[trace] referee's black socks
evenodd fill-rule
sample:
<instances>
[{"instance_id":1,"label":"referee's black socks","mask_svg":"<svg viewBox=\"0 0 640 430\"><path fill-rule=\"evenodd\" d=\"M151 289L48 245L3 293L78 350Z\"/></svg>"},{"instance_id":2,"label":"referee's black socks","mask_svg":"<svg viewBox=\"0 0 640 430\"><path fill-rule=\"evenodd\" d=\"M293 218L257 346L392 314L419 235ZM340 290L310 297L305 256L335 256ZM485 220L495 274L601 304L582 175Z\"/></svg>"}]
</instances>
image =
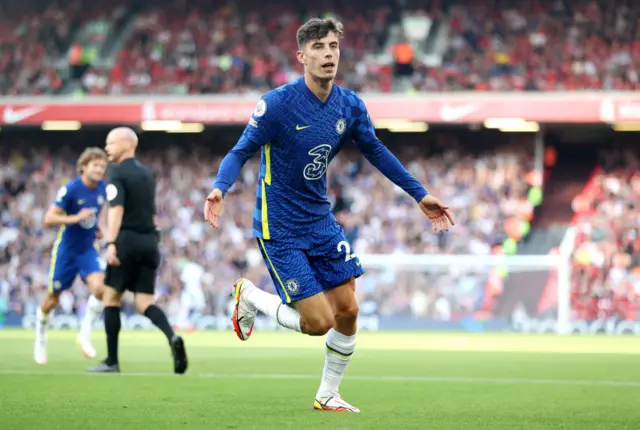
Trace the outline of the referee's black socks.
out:
<instances>
[{"instance_id":1,"label":"referee's black socks","mask_svg":"<svg viewBox=\"0 0 640 430\"><path fill-rule=\"evenodd\" d=\"M120 307L114 306L108 306L104 308L104 318L107 341L107 345L108 355L106 364L111 365L118 364L118 342L119 332L121 328L120 311Z\"/></svg>"},{"instance_id":2,"label":"referee's black socks","mask_svg":"<svg viewBox=\"0 0 640 430\"><path fill-rule=\"evenodd\" d=\"M157 326L165 335L170 344L174 336L174 332L165 314L161 309L154 305L151 305L145 310L144 315L151 320L153 324Z\"/></svg>"}]
</instances>

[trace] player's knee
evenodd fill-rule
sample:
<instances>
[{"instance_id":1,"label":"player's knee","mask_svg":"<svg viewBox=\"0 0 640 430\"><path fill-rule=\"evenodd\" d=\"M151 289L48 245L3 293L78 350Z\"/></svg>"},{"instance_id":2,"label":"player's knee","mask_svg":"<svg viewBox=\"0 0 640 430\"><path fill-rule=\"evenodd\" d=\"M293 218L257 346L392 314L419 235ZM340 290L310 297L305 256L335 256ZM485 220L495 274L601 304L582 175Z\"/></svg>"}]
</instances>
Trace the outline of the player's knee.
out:
<instances>
[{"instance_id":1,"label":"player's knee","mask_svg":"<svg viewBox=\"0 0 640 430\"><path fill-rule=\"evenodd\" d=\"M359 308L357 302L353 300L341 305L337 305L335 315L336 320L341 321L354 321L358 318Z\"/></svg>"},{"instance_id":2,"label":"player's knee","mask_svg":"<svg viewBox=\"0 0 640 430\"><path fill-rule=\"evenodd\" d=\"M89 288L93 296L95 296L97 299L102 301L104 296L104 291L105 289L103 284L97 284L97 283L89 286Z\"/></svg>"},{"instance_id":3,"label":"player's knee","mask_svg":"<svg viewBox=\"0 0 640 430\"><path fill-rule=\"evenodd\" d=\"M47 296L47 297L46 301L52 304L58 305L57 304L59 303L59 299L60 295L56 293L50 292L49 292Z\"/></svg>"},{"instance_id":4,"label":"player's knee","mask_svg":"<svg viewBox=\"0 0 640 430\"><path fill-rule=\"evenodd\" d=\"M305 318L301 320L301 328L303 332L309 335L314 336L322 336L326 334L333 327L335 323L335 319L330 315L319 315L309 318Z\"/></svg>"},{"instance_id":5,"label":"player's knee","mask_svg":"<svg viewBox=\"0 0 640 430\"><path fill-rule=\"evenodd\" d=\"M91 292L97 299L102 300L104 295L104 277L101 275L94 274L87 277L87 284Z\"/></svg>"}]
</instances>

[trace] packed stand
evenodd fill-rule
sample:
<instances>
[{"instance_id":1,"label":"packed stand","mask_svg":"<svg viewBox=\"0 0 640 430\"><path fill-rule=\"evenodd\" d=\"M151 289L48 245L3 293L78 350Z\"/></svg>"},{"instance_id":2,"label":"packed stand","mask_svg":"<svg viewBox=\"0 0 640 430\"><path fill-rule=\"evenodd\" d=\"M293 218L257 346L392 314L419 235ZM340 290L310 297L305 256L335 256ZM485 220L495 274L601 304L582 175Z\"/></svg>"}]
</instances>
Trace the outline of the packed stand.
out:
<instances>
[{"instance_id":1,"label":"packed stand","mask_svg":"<svg viewBox=\"0 0 640 430\"><path fill-rule=\"evenodd\" d=\"M52 2L45 0L25 0L0 4L0 95L12 96L19 95L41 95L61 93L66 80L69 76L69 64L75 63L72 47L74 42L85 44L98 43L106 37L110 23L124 17L126 0L80 0Z\"/></svg>"},{"instance_id":2,"label":"packed stand","mask_svg":"<svg viewBox=\"0 0 640 430\"><path fill-rule=\"evenodd\" d=\"M212 8L208 2L176 0L160 6L154 5L138 14L135 20L134 29L125 46L118 56L115 67L109 72L91 68L83 81L90 94L146 94L150 93L173 94L263 92L291 81L300 76L301 68L296 59L296 30L307 16L324 15L327 10L339 10L347 32L341 48L340 82L347 80L363 88L379 86L377 74L379 67L362 61L366 53L379 51L384 45L390 8L386 6L377 6L378 1L371 2L357 1L338 8L326 2L321 7L311 6L303 17L299 12L300 5L290 2L240 1Z\"/></svg>"},{"instance_id":3,"label":"packed stand","mask_svg":"<svg viewBox=\"0 0 640 430\"><path fill-rule=\"evenodd\" d=\"M239 0L214 7L205 0L173 0L160 3L144 0L133 2L122 1L133 18L133 29L111 70L93 66L81 77L87 94L192 94L264 92L299 77L302 69L296 58L295 30L310 16L326 16L329 11L344 22L346 35L342 43L338 82L359 92L386 92L407 88L393 84L399 75L407 76L410 91L525 91L636 90L640 88L640 25L640 3L632 1L499 0L431 2L428 6L397 8L382 0L348 2L333 1L306 7L294 1ZM63 65L75 32L91 19L96 24L87 28L84 43L99 45L110 21L125 19L125 8L113 8L113 2L77 0L57 6L41 0L29 0L25 2L5 2L0 8L0 94L46 94L61 91L64 81ZM430 24L422 44L409 49L407 65L400 70L380 58L390 49L387 45L391 25L412 16L425 18ZM449 28L441 66L427 66L421 61L428 42L438 37L441 26ZM126 27L114 26L116 32Z\"/></svg>"},{"instance_id":4,"label":"packed stand","mask_svg":"<svg viewBox=\"0 0 640 430\"><path fill-rule=\"evenodd\" d=\"M572 264L572 280L571 285L573 318L585 320L605 320L612 317L621 320L637 320L640 309L640 217L638 209L640 202L640 161L636 151L618 151L603 155L603 167L593 177L583 193L574 200L573 205L578 216L577 223L577 235Z\"/></svg>"},{"instance_id":5,"label":"packed stand","mask_svg":"<svg viewBox=\"0 0 640 430\"><path fill-rule=\"evenodd\" d=\"M589 0L567 1L563 0L509 1L484 0L480 1L456 1L446 12L449 28L449 45L442 66L437 68L418 67L413 79L415 89L423 91L452 91L457 90L504 91L639 90L640 48L640 3L632 0L599 1Z\"/></svg>"},{"instance_id":6,"label":"packed stand","mask_svg":"<svg viewBox=\"0 0 640 430\"><path fill-rule=\"evenodd\" d=\"M63 81L60 73L54 62L62 56L69 45L72 28L79 12L76 4L71 3L62 7L55 5L42 5L43 1L32 0L24 2L4 2L0 7L0 95L41 94L54 93L61 88Z\"/></svg>"},{"instance_id":7,"label":"packed stand","mask_svg":"<svg viewBox=\"0 0 640 430\"><path fill-rule=\"evenodd\" d=\"M521 151L522 143L495 152L491 150L474 156L458 149L455 135L442 134L435 147L447 149L427 157L424 149L397 150L411 172L453 208L458 223L453 232L437 235L433 233L429 222L412 200L383 177L357 153L342 152L332 163L329 173L329 195L338 219L343 225L353 250L359 255L370 253L429 253L486 254L505 239L502 222L517 210L518 202L526 195L527 185L522 178L531 166L531 157ZM224 315L228 312L229 288L239 276L246 276L268 291L275 292L252 234L252 218L258 169L257 158L248 162L226 200L220 230L214 230L203 220L202 207L222 157L203 146L182 144L165 150L143 151L140 158L158 173L158 223L162 233L162 263L158 278L158 299L173 320L186 326L198 315ZM0 292L10 310L31 316L47 289L50 252L57 231L43 227L43 216L60 186L74 176L75 157L79 151L56 151L55 155L43 148L3 153L0 171L5 184L0 191L2 205L2 233L0 237ZM450 320L473 311L484 294L487 273L467 273L461 268L455 272L441 266L435 273L396 271L390 266L386 271L373 268L360 280L358 292L364 311L381 315L409 315ZM83 314L88 291L78 279L72 291L64 294L59 311L64 314ZM132 315L135 311L129 301L124 311Z\"/></svg>"}]
</instances>

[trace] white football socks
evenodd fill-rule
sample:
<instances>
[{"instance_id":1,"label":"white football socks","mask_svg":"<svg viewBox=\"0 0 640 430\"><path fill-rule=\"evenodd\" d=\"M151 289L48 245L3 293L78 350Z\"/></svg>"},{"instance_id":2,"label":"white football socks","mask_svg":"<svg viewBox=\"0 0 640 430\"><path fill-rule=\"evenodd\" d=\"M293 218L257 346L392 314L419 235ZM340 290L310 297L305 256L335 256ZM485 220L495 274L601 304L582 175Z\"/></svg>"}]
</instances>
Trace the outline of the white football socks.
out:
<instances>
[{"instance_id":1,"label":"white football socks","mask_svg":"<svg viewBox=\"0 0 640 430\"><path fill-rule=\"evenodd\" d=\"M37 308L36 313L36 334L39 335L43 335L46 330L47 325L48 321L48 314L45 314L42 310L40 304Z\"/></svg>"},{"instance_id":2,"label":"white football socks","mask_svg":"<svg viewBox=\"0 0 640 430\"><path fill-rule=\"evenodd\" d=\"M86 339L89 339L93 326L93 325L103 311L104 307L103 303L99 300L93 295L91 295L88 301L84 317L81 324L80 336Z\"/></svg>"},{"instance_id":3,"label":"white football socks","mask_svg":"<svg viewBox=\"0 0 640 430\"><path fill-rule=\"evenodd\" d=\"M339 386L344 375L348 364L355 349L356 341L356 335L346 336L336 331L332 328L329 332L326 339L326 357L320 386L317 395L317 399L325 399L338 396Z\"/></svg>"},{"instance_id":4,"label":"white football socks","mask_svg":"<svg viewBox=\"0 0 640 430\"><path fill-rule=\"evenodd\" d=\"M301 333L300 322L300 315L296 310L289 306L283 304L280 298L276 295L268 293L254 286L247 288L245 295L245 299L259 311L271 317L275 318L280 325L287 328Z\"/></svg>"}]
</instances>

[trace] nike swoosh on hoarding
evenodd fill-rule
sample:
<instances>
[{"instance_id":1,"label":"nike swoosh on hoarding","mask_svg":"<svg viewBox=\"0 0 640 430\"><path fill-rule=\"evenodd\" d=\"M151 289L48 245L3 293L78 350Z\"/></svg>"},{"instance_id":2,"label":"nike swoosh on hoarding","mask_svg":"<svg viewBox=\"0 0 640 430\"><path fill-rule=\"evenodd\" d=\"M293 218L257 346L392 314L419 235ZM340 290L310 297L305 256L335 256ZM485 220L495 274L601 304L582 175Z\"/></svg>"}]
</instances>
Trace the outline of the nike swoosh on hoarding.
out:
<instances>
[{"instance_id":1,"label":"nike swoosh on hoarding","mask_svg":"<svg viewBox=\"0 0 640 430\"><path fill-rule=\"evenodd\" d=\"M44 107L29 107L21 109L14 109L10 106L7 106L3 112L3 123L8 124L16 124L44 110Z\"/></svg>"},{"instance_id":2,"label":"nike swoosh on hoarding","mask_svg":"<svg viewBox=\"0 0 640 430\"><path fill-rule=\"evenodd\" d=\"M466 104L468 105L452 106L442 106L440 110L440 114L441 118L445 121L454 121L458 120L471 113L477 110L477 106Z\"/></svg>"}]
</instances>

